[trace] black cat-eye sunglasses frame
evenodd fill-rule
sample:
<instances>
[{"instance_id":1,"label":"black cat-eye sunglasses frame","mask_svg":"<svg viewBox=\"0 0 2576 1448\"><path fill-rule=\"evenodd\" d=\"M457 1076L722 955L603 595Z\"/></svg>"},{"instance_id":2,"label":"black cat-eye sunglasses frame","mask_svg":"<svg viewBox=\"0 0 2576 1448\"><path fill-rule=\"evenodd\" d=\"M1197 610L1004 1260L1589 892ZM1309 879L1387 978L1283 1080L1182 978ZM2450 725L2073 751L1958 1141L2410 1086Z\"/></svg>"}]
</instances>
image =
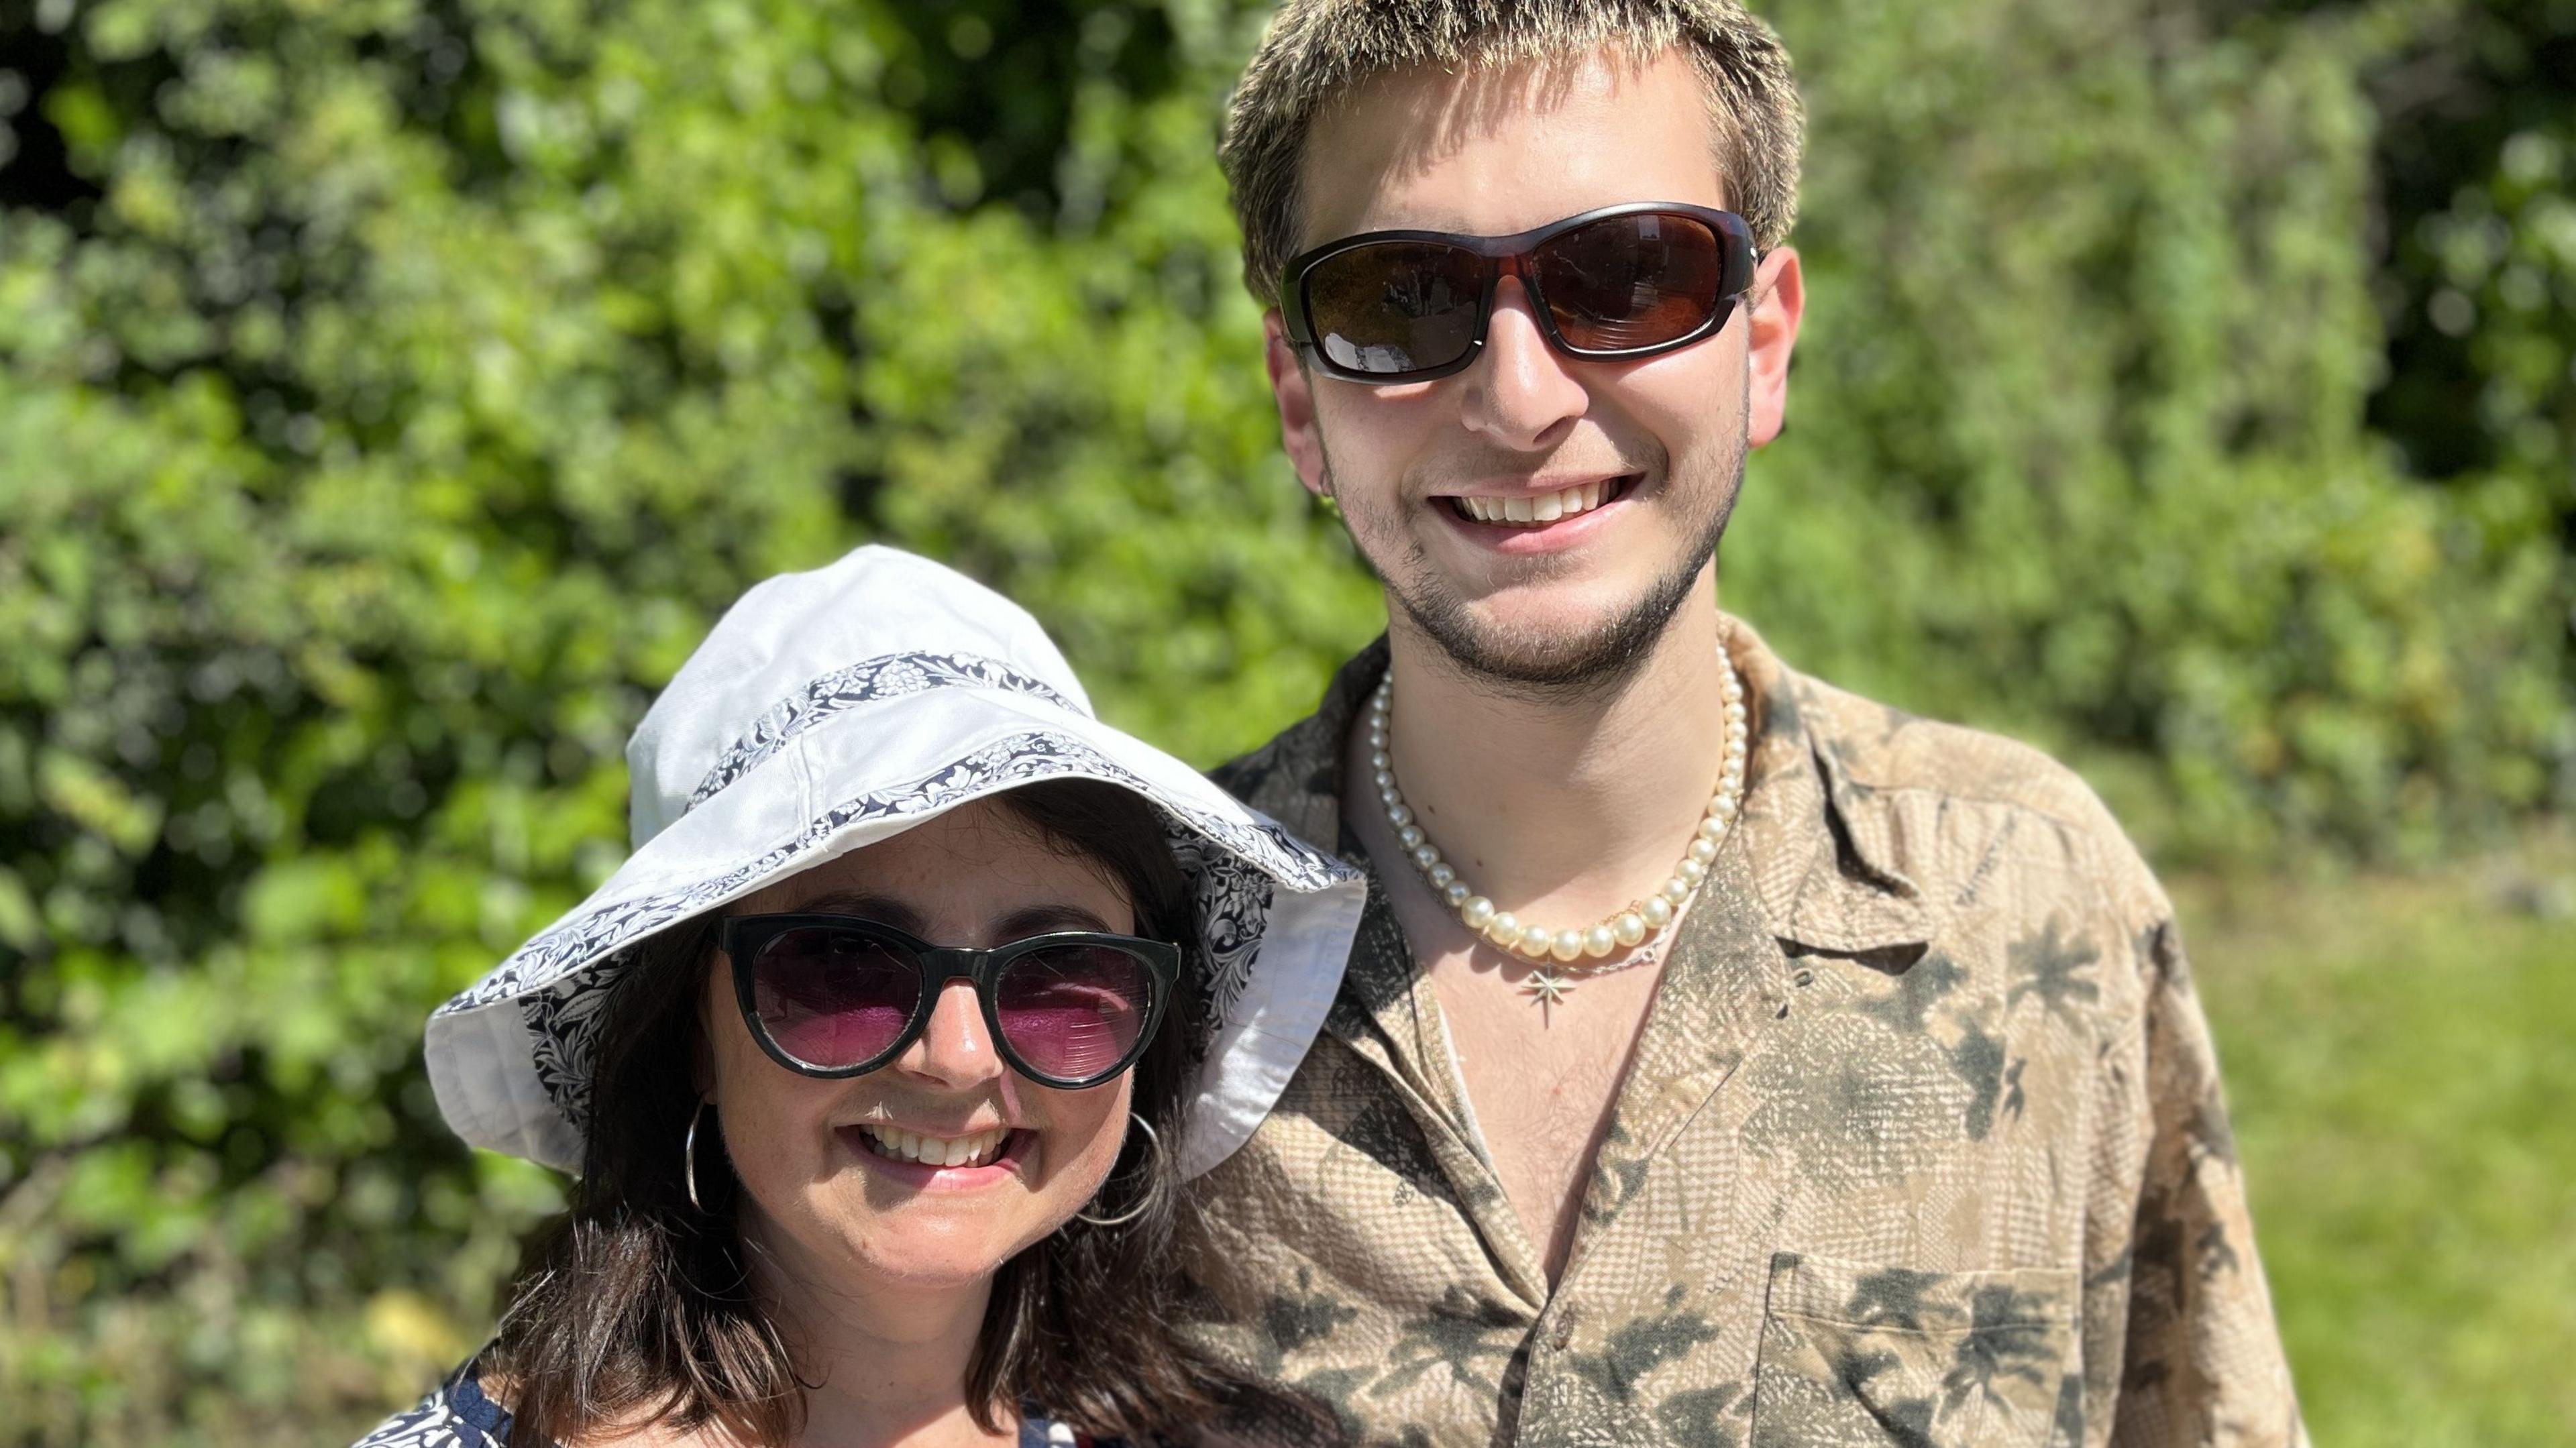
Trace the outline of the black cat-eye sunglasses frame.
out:
<instances>
[{"instance_id":1,"label":"black cat-eye sunglasses frame","mask_svg":"<svg viewBox=\"0 0 2576 1448\"><path fill-rule=\"evenodd\" d=\"M1604 206L1505 237L1428 230L1383 230L1343 237L1294 256L1283 269L1280 297L1283 328L1289 339L1327 376L1374 386L1390 386L1445 378L1473 365L1485 346L1499 280L1506 275L1517 277L1528 294L1542 334L1561 354L1589 360L1640 359L1687 347L1720 331L1751 284L1760 257L1746 222L1733 212L1685 203L1643 202ZM1656 215L1687 218L1712 228L1721 248L1721 280L1706 316L1682 335L1632 347L1584 348L1566 338L1547 299L1534 261L1547 244L1569 233L1610 219ZM1306 284L1318 265L1356 249L1390 243L1431 243L1455 248L1482 259L1481 289L1472 337L1459 356L1431 366L1377 373L1351 367L1332 358L1318 340Z\"/></svg>"},{"instance_id":2,"label":"black cat-eye sunglasses frame","mask_svg":"<svg viewBox=\"0 0 2576 1448\"><path fill-rule=\"evenodd\" d=\"M1150 1045L1178 981L1182 951L1172 943L1136 936L1096 932L1058 932L1032 936L987 949L935 946L889 924L856 916L822 913L737 915L723 920L719 946L729 958L738 1006L756 1044L775 1063L797 1074L824 1079L852 1078L884 1067L922 1036L948 981L962 978L972 982L989 1036L1004 1061L1023 1077L1050 1088L1070 1090L1100 1085L1132 1067ZM921 977L918 997L907 1024L889 1045L864 1061L835 1067L801 1060L776 1041L757 1007L757 963L768 945L794 931L810 928L848 932L890 947L893 954L911 961ZM1035 1069L1015 1049L1000 1017L995 993L1005 971L1015 961L1034 953L1069 946L1101 946L1126 954L1145 965L1152 987L1135 1041L1114 1064L1083 1078L1059 1078Z\"/></svg>"}]
</instances>

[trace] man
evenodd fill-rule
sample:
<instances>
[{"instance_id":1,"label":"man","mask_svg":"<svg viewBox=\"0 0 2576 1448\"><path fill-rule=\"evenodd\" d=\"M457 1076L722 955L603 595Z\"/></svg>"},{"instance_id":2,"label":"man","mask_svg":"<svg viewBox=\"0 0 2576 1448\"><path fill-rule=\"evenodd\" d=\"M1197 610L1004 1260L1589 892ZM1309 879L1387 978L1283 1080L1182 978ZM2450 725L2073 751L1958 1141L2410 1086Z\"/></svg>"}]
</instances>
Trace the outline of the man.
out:
<instances>
[{"instance_id":1,"label":"man","mask_svg":"<svg viewBox=\"0 0 2576 1448\"><path fill-rule=\"evenodd\" d=\"M1237 93L1224 142L1288 454L1385 583L1390 633L1344 668L1317 713L1219 775L1245 799L1372 870L1371 906L1334 1011L1268 1121L1202 1183L1208 1218L1188 1247L1214 1351L1257 1385L1232 1406L1226 1434L1253 1443L2093 1445L2304 1442L2258 1263L2207 1036L2165 897L2092 794L2066 770L2013 742L1907 717L1791 672L1716 604L1714 557L1751 448L1779 434L1804 295L1790 227L1802 123L1786 53L1734 0L1288 0Z\"/></svg>"}]
</instances>

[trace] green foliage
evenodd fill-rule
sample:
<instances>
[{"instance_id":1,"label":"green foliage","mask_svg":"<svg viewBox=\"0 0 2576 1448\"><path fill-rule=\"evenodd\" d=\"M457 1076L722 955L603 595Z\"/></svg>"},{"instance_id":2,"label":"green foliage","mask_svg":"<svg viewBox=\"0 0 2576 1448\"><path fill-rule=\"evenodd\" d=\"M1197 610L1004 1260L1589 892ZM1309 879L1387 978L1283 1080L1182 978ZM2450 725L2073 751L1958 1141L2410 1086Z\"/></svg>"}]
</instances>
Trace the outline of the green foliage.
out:
<instances>
[{"instance_id":1,"label":"green foliage","mask_svg":"<svg viewBox=\"0 0 2576 1448\"><path fill-rule=\"evenodd\" d=\"M1262 16L1229 0L1014 5L1003 0L336 0L0 0L0 1282L0 1443L221 1443L354 1430L473 1344L520 1233L558 1199L544 1172L461 1150L438 1125L416 1059L425 1011L587 890L623 849L623 734L718 612L751 580L881 538L950 558L1030 604L1061 637L1109 717L1204 762L1255 742L1311 704L1330 667L1380 625L1376 590L1280 462L1211 142L1214 106ZM2420 32L2402 11L2182 23L2165 6L1965 0L1896 8L1788 0L1771 8L1802 62L1817 120L1803 245L1815 304L1787 440L1758 456L1728 561L1728 593L1796 662L1918 707L2015 728L2076 752L2169 851L2418 846L2543 803L2569 766L2560 506L2502 462L2427 488L2362 426L2379 347L2361 236L2374 133L2363 78ZM2564 186L2523 159L2517 217L2566 207Z\"/></svg>"},{"instance_id":2,"label":"green foliage","mask_svg":"<svg viewBox=\"0 0 2576 1448\"><path fill-rule=\"evenodd\" d=\"M1884 8L1819 0L1781 9L1779 24L1808 73L1815 136L1800 236L1812 300L1787 439L1757 459L1727 564L1736 599L1807 667L1916 708L2037 738L2083 762L2131 825L2168 856L2249 857L2323 837L2372 853L2425 853L2465 821L2549 800L2570 753L2561 550L2555 520L2514 486L2470 479L2447 491L2410 484L2362 419L2379 352L2364 257L2372 119L2358 79L2391 45L2389 16L2371 14L2218 30L2142 7L1999 2Z\"/></svg>"},{"instance_id":3,"label":"green foliage","mask_svg":"<svg viewBox=\"0 0 2576 1448\"><path fill-rule=\"evenodd\" d=\"M2381 299L2390 327L2391 376L2373 400L2373 419L2404 441L2413 469L2440 478L2500 470L2530 480L2540 500L2576 539L2576 276L2576 6L2566 0L2496 0L2484 5L2439 7L2375 81L2373 91L2386 121L2378 148L2390 254Z\"/></svg>"},{"instance_id":4,"label":"green foliage","mask_svg":"<svg viewBox=\"0 0 2576 1448\"><path fill-rule=\"evenodd\" d=\"M2506 859L2413 879L2363 879L2284 889L2275 881L2183 893L2185 920L2224 1065L2274 1298L2314 1441L2349 1448L2542 1448L2563 1443L2576 1414L2576 1384L2562 1368L2576 1315L2576 1126L2562 1106L2576 1086L2576 995L2563 988L2576 862L2563 839Z\"/></svg>"}]
</instances>

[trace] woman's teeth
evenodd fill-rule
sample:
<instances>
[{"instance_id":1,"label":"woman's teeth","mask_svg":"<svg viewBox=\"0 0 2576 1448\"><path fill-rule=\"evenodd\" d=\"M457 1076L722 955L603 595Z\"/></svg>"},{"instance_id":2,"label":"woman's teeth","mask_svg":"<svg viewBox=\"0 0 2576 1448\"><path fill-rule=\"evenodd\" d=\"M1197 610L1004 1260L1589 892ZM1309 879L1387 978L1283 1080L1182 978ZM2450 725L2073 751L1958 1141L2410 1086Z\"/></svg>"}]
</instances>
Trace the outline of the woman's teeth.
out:
<instances>
[{"instance_id":1,"label":"woman's teeth","mask_svg":"<svg viewBox=\"0 0 2576 1448\"><path fill-rule=\"evenodd\" d=\"M873 1151L882 1156L940 1167L985 1166L998 1159L1010 1131L1006 1127L949 1139L924 1136L894 1128L863 1125L859 1129Z\"/></svg>"},{"instance_id":2,"label":"woman's teeth","mask_svg":"<svg viewBox=\"0 0 2576 1448\"><path fill-rule=\"evenodd\" d=\"M1459 496L1451 500L1459 514L1473 521L1505 524L1542 525L1591 510L1618 493L1619 483L1612 479L1569 487L1557 493L1508 497Z\"/></svg>"}]
</instances>

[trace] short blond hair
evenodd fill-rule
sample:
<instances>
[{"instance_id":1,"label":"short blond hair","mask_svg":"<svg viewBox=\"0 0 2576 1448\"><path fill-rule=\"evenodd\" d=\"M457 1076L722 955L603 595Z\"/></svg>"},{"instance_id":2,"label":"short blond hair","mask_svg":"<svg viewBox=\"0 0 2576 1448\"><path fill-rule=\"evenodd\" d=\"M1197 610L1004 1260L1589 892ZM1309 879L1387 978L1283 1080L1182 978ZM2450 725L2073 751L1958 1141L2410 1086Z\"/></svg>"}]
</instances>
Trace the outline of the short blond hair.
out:
<instances>
[{"instance_id":1,"label":"short blond hair","mask_svg":"<svg viewBox=\"0 0 2576 1448\"><path fill-rule=\"evenodd\" d=\"M1730 202L1765 251L1786 238L1794 219L1805 120L1789 55L1774 32L1734 0L1285 0L1232 97L1219 153L1245 240L1245 283L1263 305L1276 305L1282 270L1297 246L1300 167L1308 134L1326 103L1376 76L1424 64L1457 71L1563 59L1606 48L1643 61L1685 46L1702 81Z\"/></svg>"}]
</instances>

